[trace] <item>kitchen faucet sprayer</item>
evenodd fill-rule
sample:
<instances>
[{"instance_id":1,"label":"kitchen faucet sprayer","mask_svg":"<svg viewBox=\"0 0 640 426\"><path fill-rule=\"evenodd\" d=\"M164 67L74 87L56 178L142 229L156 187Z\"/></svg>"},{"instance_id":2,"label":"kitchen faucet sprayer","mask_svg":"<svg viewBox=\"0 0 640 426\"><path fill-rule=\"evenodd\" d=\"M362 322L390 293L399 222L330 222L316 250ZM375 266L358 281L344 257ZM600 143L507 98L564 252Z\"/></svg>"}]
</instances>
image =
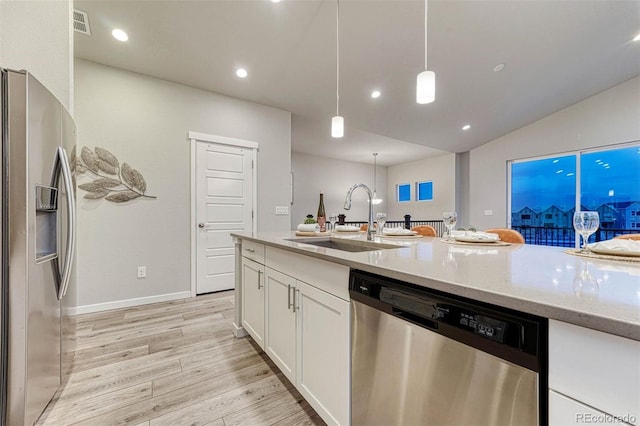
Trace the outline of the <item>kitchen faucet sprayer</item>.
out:
<instances>
[{"instance_id":1,"label":"kitchen faucet sprayer","mask_svg":"<svg viewBox=\"0 0 640 426\"><path fill-rule=\"evenodd\" d=\"M369 213L367 233L367 240L373 240L373 205L372 201L373 197L372 191L364 184L354 184L348 191L345 199L344 208L346 210L350 210L351 206L351 200L352 194L355 189L359 187L363 188L366 191L369 198Z\"/></svg>"}]
</instances>

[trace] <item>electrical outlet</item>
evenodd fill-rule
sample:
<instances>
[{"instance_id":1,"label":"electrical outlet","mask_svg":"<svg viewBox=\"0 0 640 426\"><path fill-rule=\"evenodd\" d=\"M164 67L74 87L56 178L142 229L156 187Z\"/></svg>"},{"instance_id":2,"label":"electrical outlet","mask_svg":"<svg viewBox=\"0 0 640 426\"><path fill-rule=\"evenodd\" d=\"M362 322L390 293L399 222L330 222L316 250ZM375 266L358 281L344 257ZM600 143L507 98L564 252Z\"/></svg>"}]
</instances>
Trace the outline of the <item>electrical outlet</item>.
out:
<instances>
[{"instance_id":1,"label":"electrical outlet","mask_svg":"<svg viewBox=\"0 0 640 426\"><path fill-rule=\"evenodd\" d=\"M289 213L289 207L287 206L276 206L275 209L275 214L278 215L288 215Z\"/></svg>"},{"instance_id":2,"label":"electrical outlet","mask_svg":"<svg viewBox=\"0 0 640 426\"><path fill-rule=\"evenodd\" d=\"M487 216L493 215L493 210L484 210L484 215Z\"/></svg>"},{"instance_id":3,"label":"electrical outlet","mask_svg":"<svg viewBox=\"0 0 640 426\"><path fill-rule=\"evenodd\" d=\"M146 267L147 266L139 266L137 269L137 277L140 278L146 278L146 272L147 274Z\"/></svg>"}]
</instances>

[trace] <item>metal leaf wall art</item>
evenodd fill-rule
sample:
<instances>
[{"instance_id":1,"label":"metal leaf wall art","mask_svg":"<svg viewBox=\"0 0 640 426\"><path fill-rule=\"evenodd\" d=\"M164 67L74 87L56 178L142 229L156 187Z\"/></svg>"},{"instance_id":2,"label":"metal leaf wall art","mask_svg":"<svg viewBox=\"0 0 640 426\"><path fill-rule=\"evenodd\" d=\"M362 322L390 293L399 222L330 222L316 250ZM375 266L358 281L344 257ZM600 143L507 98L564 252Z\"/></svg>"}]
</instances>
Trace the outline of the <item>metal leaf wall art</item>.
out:
<instances>
[{"instance_id":1,"label":"metal leaf wall art","mask_svg":"<svg viewBox=\"0 0 640 426\"><path fill-rule=\"evenodd\" d=\"M84 199L104 199L116 203L124 203L139 198L156 199L156 196L146 195L146 182L141 173L125 162L121 164L115 156L106 149L97 146L93 151L87 147L83 147L79 158L75 159L75 172L79 175L91 176L92 182L80 183L77 187L85 191Z\"/></svg>"}]
</instances>

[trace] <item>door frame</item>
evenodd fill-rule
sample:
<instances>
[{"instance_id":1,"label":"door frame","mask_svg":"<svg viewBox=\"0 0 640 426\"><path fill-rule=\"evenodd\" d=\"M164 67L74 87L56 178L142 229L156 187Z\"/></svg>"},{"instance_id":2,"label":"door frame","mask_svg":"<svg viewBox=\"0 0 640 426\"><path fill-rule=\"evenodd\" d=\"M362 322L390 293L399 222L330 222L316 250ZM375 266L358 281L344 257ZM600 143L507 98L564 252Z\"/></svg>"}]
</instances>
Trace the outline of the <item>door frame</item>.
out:
<instances>
[{"instance_id":1,"label":"door frame","mask_svg":"<svg viewBox=\"0 0 640 426\"><path fill-rule=\"evenodd\" d=\"M258 168L257 155L259 148L258 142L202 133L193 131L189 131L187 135L187 140L190 145L190 195L191 199L190 208L190 239L191 243L190 264L191 298L196 296L196 287L197 277L196 273L197 253L197 244L196 205L197 199L196 186L197 180L196 171L196 143L201 142L211 143L236 147L251 149L252 153L253 172L252 175L252 189L253 193L252 202L252 224L253 232L257 232L257 172Z\"/></svg>"}]
</instances>

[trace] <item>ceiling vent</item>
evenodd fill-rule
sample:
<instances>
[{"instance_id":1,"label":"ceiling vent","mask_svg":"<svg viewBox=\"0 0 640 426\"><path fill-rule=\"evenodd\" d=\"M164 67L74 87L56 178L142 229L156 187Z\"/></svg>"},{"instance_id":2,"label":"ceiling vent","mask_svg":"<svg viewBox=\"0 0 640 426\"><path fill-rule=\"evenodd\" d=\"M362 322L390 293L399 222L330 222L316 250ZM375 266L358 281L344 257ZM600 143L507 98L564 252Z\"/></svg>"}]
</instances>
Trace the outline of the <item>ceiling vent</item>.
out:
<instances>
[{"instance_id":1,"label":"ceiling vent","mask_svg":"<svg viewBox=\"0 0 640 426\"><path fill-rule=\"evenodd\" d=\"M76 9L74 9L73 14L73 27L75 31L87 35L91 35L91 32L89 24L88 15L86 12Z\"/></svg>"}]
</instances>

